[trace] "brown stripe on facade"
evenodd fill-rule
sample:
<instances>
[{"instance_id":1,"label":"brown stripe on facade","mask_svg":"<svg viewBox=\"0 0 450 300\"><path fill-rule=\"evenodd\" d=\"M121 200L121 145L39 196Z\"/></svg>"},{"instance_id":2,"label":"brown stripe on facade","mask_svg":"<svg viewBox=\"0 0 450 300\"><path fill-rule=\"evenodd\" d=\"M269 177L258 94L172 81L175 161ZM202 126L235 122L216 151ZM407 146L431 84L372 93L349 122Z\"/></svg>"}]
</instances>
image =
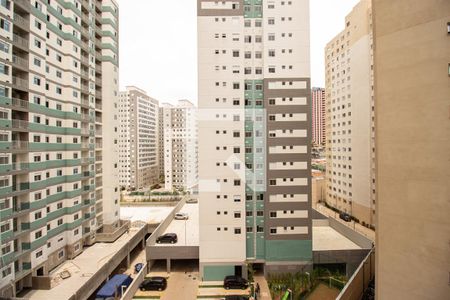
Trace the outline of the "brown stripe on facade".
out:
<instances>
[{"instance_id":1,"label":"brown stripe on facade","mask_svg":"<svg viewBox=\"0 0 450 300\"><path fill-rule=\"evenodd\" d=\"M266 142L267 159L266 170L267 194L265 202L265 238L269 240L312 240L311 202L311 160L310 162L311 144L310 140L311 132L311 103L310 78L273 78L271 79L264 79L264 99L267 117ZM308 186L269 186L269 180L276 178L308 178ZM307 130L307 136L299 138L270 138L268 133L272 130L285 130L294 129ZM270 170L269 166L271 162L307 162L307 170ZM308 218L270 218L270 211L275 211L278 210L308 210ZM270 196L279 194L308 194L308 202L270 202ZM270 235L270 227L289 227L292 226L308 226L308 234L282 234ZM269 147L278 146L297 146L295 145L307 146L307 153L299 153L273 154L269 153ZM307 113L307 121L269 121L269 115L274 114L284 114ZM292 97L298 97L307 98L306 105L269 105L269 99L274 98L289 98ZM281 82L280 81L291 82L301 81L306 82L306 87L299 89L269 89L269 82Z\"/></svg>"},{"instance_id":2,"label":"brown stripe on facade","mask_svg":"<svg viewBox=\"0 0 450 300\"><path fill-rule=\"evenodd\" d=\"M197 16L243 16L244 14L244 0L197 0ZM237 4L237 8L235 9L202 9L201 3L207 3L205 2L216 3L228 2Z\"/></svg>"}]
</instances>

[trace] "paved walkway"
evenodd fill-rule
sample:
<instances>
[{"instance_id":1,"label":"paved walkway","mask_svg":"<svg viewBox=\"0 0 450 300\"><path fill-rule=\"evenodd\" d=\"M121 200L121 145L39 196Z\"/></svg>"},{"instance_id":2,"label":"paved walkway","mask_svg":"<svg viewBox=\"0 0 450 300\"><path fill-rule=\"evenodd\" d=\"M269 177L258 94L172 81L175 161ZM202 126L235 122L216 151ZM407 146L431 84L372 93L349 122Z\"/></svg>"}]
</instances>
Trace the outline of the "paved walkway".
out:
<instances>
[{"instance_id":1,"label":"paved walkway","mask_svg":"<svg viewBox=\"0 0 450 300\"><path fill-rule=\"evenodd\" d=\"M338 214L332 210L326 207L321 204L316 204L316 205L315 209L321 213L329 217L334 218L339 221L343 224L353 229L357 232L363 235L373 241L375 241L375 231L372 230L360 224L353 221L349 222L346 222L340 219Z\"/></svg>"},{"instance_id":2,"label":"paved walkway","mask_svg":"<svg viewBox=\"0 0 450 300\"><path fill-rule=\"evenodd\" d=\"M260 287L260 293L258 297L258 300L272 300L270 293L270 292L267 281L262 275L256 275L254 276L255 286L257 282L258 283Z\"/></svg>"}]
</instances>

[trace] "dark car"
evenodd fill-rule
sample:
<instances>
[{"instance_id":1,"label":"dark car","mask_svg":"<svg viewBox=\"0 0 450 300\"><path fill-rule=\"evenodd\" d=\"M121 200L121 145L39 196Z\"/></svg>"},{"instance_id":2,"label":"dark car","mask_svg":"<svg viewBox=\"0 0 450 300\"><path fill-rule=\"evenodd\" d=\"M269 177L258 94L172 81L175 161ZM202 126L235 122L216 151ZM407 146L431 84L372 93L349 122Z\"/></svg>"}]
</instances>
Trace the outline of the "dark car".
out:
<instances>
[{"instance_id":1,"label":"dark car","mask_svg":"<svg viewBox=\"0 0 450 300\"><path fill-rule=\"evenodd\" d=\"M249 296L239 295L228 295L223 299L228 300L249 300Z\"/></svg>"},{"instance_id":2,"label":"dark car","mask_svg":"<svg viewBox=\"0 0 450 300\"><path fill-rule=\"evenodd\" d=\"M134 267L135 273L139 273L142 268L143 268L144 264L142 263L137 263Z\"/></svg>"},{"instance_id":3,"label":"dark car","mask_svg":"<svg viewBox=\"0 0 450 300\"><path fill-rule=\"evenodd\" d=\"M177 243L178 239L177 238L177 234L173 233L167 233L163 235L158 237L156 240L156 243L170 243L172 244Z\"/></svg>"},{"instance_id":4,"label":"dark car","mask_svg":"<svg viewBox=\"0 0 450 300\"><path fill-rule=\"evenodd\" d=\"M237 276L226 276L224 280L224 284L223 285L225 289L244 289L248 288L249 284L247 280L241 277Z\"/></svg>"},{"instance_id":5,"label":"dark car","mask_svg":"<svg viewBox=\"0 0 450 300\"><path fill-rule=\"evenodd\" d=\"M139 288L141 291L154 290L160 291L165 290L167 286L167 282L166 278L162 277L150 277L146 279L140 284Z\"/></svg>"},{"instance_id":6,"label":"dark car","mask_svg":"<svg viewBox=\"0 0 450 300\"><path fill-rule=\"evenodd\" d=\"M345 213L340 213L339 217L346 222L350 222L351 220L351 216L349 214Z\"/></svg>"}]
</instances>

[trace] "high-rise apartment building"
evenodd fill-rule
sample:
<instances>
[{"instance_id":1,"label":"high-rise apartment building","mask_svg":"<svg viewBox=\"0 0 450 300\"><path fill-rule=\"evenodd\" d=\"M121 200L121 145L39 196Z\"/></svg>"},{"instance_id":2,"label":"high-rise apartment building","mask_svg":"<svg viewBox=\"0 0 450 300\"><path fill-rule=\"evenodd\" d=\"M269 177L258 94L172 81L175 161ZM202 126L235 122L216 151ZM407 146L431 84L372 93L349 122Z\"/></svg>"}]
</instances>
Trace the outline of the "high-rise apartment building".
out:
<instances>
[{"instance_id":1,"label":"high-rise apartment building","mask_svg":"<svg viewBox=\"0 0 450 300\"><path fill-rule=\"evenodd\" d=\"M313 88L312 91L312 143L315 145L320 146L325 144L325 89L321 88Z\"/></svg>"},{"instance_id":2,"label":"high-rise apartment building","mask_svg":"<svg viewBox=\"0 0 450 300\"><path fill-rule=\"evenodd\" d=\"M120 185L123 187L136 189L150 186L159 182L159 149L158 145L159 115L159 102L147 95L145 91L133 86L128 86L125 91L119 93L119 169Z\"/></svg>"},{"instance_id":3,"label":"high-rise apartment building","mask_svg":"<svg viewBox=\"0 0 450 300\"><path fill-rule=\"evenodd\" d=\"M85 246L95 242L97 231L106 232L117 226L119 219L116 134L117 129L115 125L117 98L118 60L118 5L113 1L48 1L6 0L0 2L0 226L0 296L9 297L14 296L24 288L30 288L35 276L43 276L63 262L80 254Z\"/></svg>"},{"instance_id":4,"label":"high-rise apartment building","mask_svg":"<svg viewBox=\"0 0 450 300\"><path fill-rule=\"evenodd\" d=\"M197 108L189 100L179 100L176 106L166 103L162 105L163 128L163 138L164 142L163 146L164 164L164 179L165 189L170 190L175 189L182 189L186 191L192 191L198 185L198 155L197 126Z\"/></svg>"},{"instance_id":5,"label":"high-rise apartment building","mask_svg":"<svg viewBox=\"0 0 450 300\"><path fill-rule=\"evenodd\" d=\"M159 180L162 184L162 179L164 175L164 124L163 111L163 107L160 106L158 110L158 152L159 176L160 180Z\"/></svg>"},{"instance_id":6,"label":"high-rise apartment building","mask_svg":"<svg viewBox=\"0 0 450 300\"><path fill-rule=\"evenodd\" d=\"M310 147L311 141L310 110L309 5L309 0L282 1L268 0L236 0L216 1L198 0L199 98L199 166L200 220L200 269L202 280L222 280L225 275L247 275L246 269L247 263L252 263L255 268L263 268L265 272L294 272L310 267L312 262L311 221L310 217L311 181Z\"/></svg>"},{"instance_id":7,"label":"high-rise apartment building","mask_svg":"<svg viewBox=\"0 0 450 300\"><path fill-rule=\"evenodd\" d=\"M450 1L430 0L425 1L415 0L373 0L374 14L375 78L377 154L377 203L376 269L376 299L448 299L450 294L449 274L450 268L450 191L449 187L450 179L449 157L450 141Z\"/></svg>"},{"instance_id":8,"label":"high-rise apartment building","mask_svg":"<svg viewBox=\"0 0 450 300\"><path fill-rule=\"evenodd\" d=\"M326 200L328 204L355 217L362 223L375 226L375 140L373 78L373 66L371 0L361 0L346 18L345 23L345 29L327 44L325 51L326 79L326 156L327 160L326 177L327 181Z\"/></svg>"}]
</instances>

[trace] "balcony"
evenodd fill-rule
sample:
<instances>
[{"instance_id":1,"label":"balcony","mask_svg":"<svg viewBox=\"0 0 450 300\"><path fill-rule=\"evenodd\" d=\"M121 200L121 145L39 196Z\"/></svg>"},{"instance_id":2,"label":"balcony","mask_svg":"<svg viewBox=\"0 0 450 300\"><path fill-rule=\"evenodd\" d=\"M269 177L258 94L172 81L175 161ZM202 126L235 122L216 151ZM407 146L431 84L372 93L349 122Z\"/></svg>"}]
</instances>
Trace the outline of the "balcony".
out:
<instances>
[{"instance_id":1,"label":"balcony","mask_svg":"<svg viewBox=\"0 0 450 300\"><path fill-rule=\"evenodd\" d=\"M27 130L29 126L29 122L24 120L19 120L13 119L12 122L12 128L14 129Z\"/></svg>"},{"instance_id":2,"label":"balcony","mask_svg":"<svg viewBox=\"0 0 450 300\"><path fill-rule=\"evenodd\" d=\"M12 149L28 151L29 143L28 141L12 141Z\"/></svg>"},{"instance_id":3,"label":"balcony","mask_svg":"<svg viewBox=\"0 0 450 300\"><path fill-rule=\"evenodd\" d=\"M29 83L27 79L25 79L13 76L12 79L12 81L14 88L20 88L26 91L28 91L29 85Z\"/></svg>"},{"instance_id":4,"label":"balcony","mask_svg":"<svg viewBox=\"0 0 450 300\"><path fill-rule=\"evenodd\" d=\"M14 0L14 4L21 7L23 9L28 12L30 12L30 1L28 0Z\"/></svg>"},{"instance_id":5,"label":"balcony","mask_svg":"<svg viewBox=\"0 0 450 300\"><path fill-rule=\"evenodd\" d=\"M14 25L18 26L27 31L29 30L30 26L29 21L21 16L15 13L14 12L14 16L13 21Z\"/></svg>"},{"instance_id":6,"label":"balcony","mask_svg":"<svg viewBox=\"0 0 450 300\"><path fill-rule=\"evenodd\" d=\"M24 58L14 55L12 57L12 65L16 68L20 69L24 71L28 71L29 69L29 67L28 60Z\"/></svg>"},{"instance_id":7,"label":"balcony","mask_svg":"<svg viewBox=\"0 0 450 300\"><path fill-rule=\"evenodd\" d=\"M29 50L29 43L28 39L26 39L16 34L13 34L13 45L23 49L24 50L28 52Z\"/></svg>"}]
</instances>

